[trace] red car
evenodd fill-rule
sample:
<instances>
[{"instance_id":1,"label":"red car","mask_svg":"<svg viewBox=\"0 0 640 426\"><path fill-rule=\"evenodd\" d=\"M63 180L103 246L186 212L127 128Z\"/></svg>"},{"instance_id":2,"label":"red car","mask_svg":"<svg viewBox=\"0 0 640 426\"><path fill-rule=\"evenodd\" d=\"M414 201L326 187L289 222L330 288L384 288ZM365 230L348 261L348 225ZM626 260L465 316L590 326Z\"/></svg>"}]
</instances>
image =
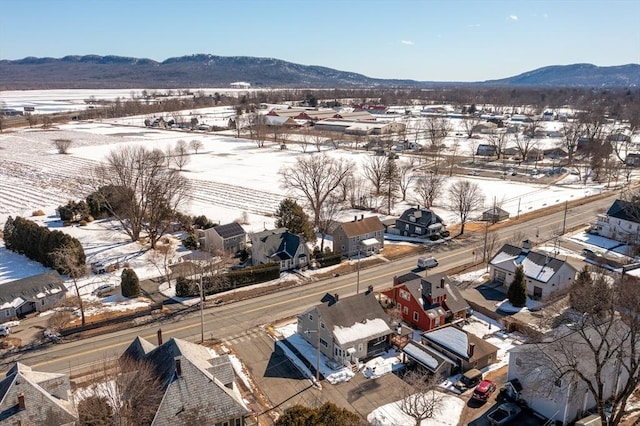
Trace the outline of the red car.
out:
<instances>
[{"instance_id":1,"label":"red car","mask_svg":"<svg viewBox=\"0 0 640 426\"><path fill-rule=\"evenodd\" d=\"M478 385L473 392L471 398L480 401L487 401L496 389L496 385L493 381L489 380L482 380Z\"/></svg>"}]
</instances>

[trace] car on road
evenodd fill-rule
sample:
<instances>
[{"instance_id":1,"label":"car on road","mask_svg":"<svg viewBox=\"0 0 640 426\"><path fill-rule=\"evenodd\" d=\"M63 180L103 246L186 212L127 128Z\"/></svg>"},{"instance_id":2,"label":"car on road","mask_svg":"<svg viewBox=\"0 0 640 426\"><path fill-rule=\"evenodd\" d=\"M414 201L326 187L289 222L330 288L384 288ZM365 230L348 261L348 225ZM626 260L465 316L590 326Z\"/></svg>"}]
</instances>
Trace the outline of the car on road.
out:
<instances>
[{"instance_id":1,"label":"car on road","mask_svg":"<svg viewBox=\"0 0 640 426\"><path fill-rule=\"evenodd\" d=\"M435 257L431 256L432 257L422 257L418 258L417 263L417 267L420 268L432 268L437 267L439 263Z\"/></svg>"},{"instance_id":2,"label":"car on road","mask_svg":"<svg viewBox=\"0 0 640 426\"><path fill-rule=\"evenodd\" d=\"M486 379L482 380L474 390L471 396L472 399L478 401L486 402L495 391L497 387L495 382Z\"/></svg>"},{"instance_id":3,"label":"car on road","mask_svg":"<svg viewBox=\"0 0 640 426\"><path fill-rule=\"evenodd\" d=\"M4 325L0 325L0 337L5 337L9 335L11 331L9 327Z\"/></svg>"},{"instance_id":4,"label":"car on road","mask_svg":"<svg viewBox=\"0 0 640 426\"><path fill-rule=\"evenodd\" d=\"M487 419L491 425L498 426L503 426L508 424L516 418L520 414L521 410L519 406L514 403L505 403L501 404L487 415Z\"/></svg>"}]
</instances>

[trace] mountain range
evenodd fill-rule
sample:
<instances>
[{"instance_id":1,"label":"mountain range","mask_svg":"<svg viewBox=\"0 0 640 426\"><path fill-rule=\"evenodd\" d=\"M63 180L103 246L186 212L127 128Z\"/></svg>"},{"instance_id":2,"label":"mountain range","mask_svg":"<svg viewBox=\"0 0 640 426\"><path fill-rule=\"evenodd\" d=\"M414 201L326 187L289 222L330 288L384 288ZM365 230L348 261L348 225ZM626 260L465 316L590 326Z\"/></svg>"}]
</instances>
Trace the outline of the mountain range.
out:
<instances>
[{"instance_id":1,"label":"mountain range","mask_svg":"<svg viewBox=\"0 0 640 426\"><path fill-rule=\"evenodd\" d=\"M372 78L361 74L312 65L301 65L277 59L239 56L227 57L204 54L198 54L167 59L161 62L143 58L89 55L58 58L43 58L29 57L18 60L0 60L0 90L87 88L162 88L227 87L231 82L242 81L249 82L253 88L363 88L386 87L429 87L447 85L477 85L547 87L580 87L587 88L610 87L640 87L640 64L603 67L587 64L579 64L544 67L508 78L470 83L424 81Z\"/></svg>"}]
</instances>

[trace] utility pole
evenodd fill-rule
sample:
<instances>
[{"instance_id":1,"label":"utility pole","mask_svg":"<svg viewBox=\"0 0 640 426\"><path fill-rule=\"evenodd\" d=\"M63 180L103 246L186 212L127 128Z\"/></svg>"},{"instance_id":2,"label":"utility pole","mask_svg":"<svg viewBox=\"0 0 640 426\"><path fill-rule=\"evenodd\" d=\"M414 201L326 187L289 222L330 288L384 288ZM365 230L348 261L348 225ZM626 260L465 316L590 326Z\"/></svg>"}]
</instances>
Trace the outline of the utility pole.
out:
<instances>
[{"instance_id":1,"label":"utility pole","mask_svg":"<svg viewBox=\"0 0 640 426\"><path fill-rule=\"evenodd\" d=\"M566 230L566 222L568 207L568 201L565 201L565 206L563 219L562 234L563 236Z\"/></svg>"}]
</instances>

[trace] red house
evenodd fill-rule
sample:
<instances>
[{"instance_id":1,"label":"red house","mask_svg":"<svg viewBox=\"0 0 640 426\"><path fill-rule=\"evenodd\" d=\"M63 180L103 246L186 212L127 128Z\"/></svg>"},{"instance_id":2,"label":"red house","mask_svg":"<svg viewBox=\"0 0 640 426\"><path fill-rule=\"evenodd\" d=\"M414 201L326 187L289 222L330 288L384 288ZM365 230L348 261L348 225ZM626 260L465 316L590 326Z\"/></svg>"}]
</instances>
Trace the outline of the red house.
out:
<instances>
[{"instance_id":1,"label":"red house","mask_svg":"<svg viewBox=\"0 0 640 426\"><path fill-rule=\"evenodd\" d=\"M456 286L452 284L444 274L436 274L427 278L414 273L410 273L394 278L394 287L382 293L394 302L402 316L403 321L420 330L429 331L461 318L466 318L469 306L463 298Z\"/></svg>"}]
</instances>

